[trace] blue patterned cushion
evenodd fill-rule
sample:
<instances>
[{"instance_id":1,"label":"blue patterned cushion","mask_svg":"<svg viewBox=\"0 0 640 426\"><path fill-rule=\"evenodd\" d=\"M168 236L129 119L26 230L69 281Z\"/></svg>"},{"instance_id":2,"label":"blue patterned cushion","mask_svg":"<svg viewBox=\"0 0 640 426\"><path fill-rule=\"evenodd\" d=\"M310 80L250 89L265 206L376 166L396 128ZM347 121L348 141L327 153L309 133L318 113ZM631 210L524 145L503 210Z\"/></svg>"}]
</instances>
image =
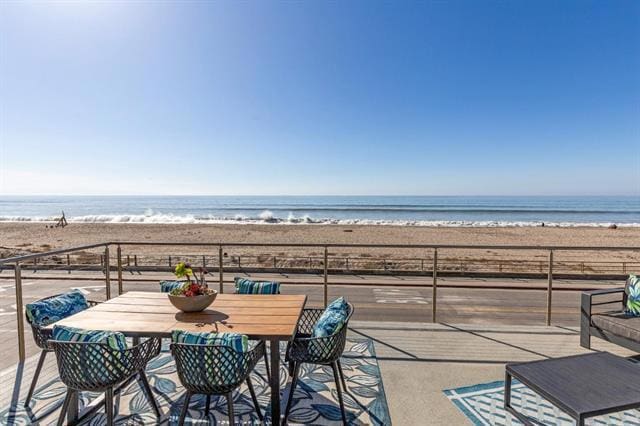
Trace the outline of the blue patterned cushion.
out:
<instances>
[{"instance_id":1,"label":"blue patterned cushion","mask_svg":"<svg viewBox=\"0 0 640 426\"><path fill-rule=\"evenodd\" d=\"M326 337L332 335L340 330L344 325L348 315L348 305L346 301L342 296L329 304L314 326L312 334L312 337Z\"/></svg>"},{"instance_id":2,"label":"blue patterned cushion","mask_svg":"<svg viewBox=\"0 0 640 426\"><path fill-rule=\"evenodd\" d=\"M175 343L180 343L202 345L206 345L227 346L232 348L238 352L247 352L249 348L248 341L248 336L236 333L224 333L191 332L179 330L174 330L172 333L172 341Z\"/></svg>"},{"instance_id":3,"label":"blue patterned cushion","mask_svg":"<svg viewBox=\"0 0 640 426\"><path fill-rule=\"evenodd\" d=\"M26 314L32 324L43 327L82 311L88 308L88 304L86 298L79 290L66 293L47 299L34 302L26 305Z\"/></svg>"},{"instance_id":4,"label":"blue patterned cushion","mask_svg":"<svg viewBox=\"0 0 640 426\"><path fill-rule=\"evenodd\" d=\"M58 341L79 342L102 343L107 344L110 348L121 351L127 349L127 344L125 336L121 333L117 332L92 330L86 330L70 327L56 325L53 329L52 339Z\"/></svg>"},{"instance_id":5,"label":"blue patterned cushion","mask_svg":"<svg viewBox=\"0 0 640 426\"><path fill-rule=\"evenodd\" d=\"M280 283L276 282L262 281L254 281L246 278L236 277L235 279L236 294L281 294L279 289Z\"/></svg>"},{"instance_id":6,"label":"blue patterned cushion","mask_svg":"<svg viewBox=\"0 0 640 426\"><path fill-rule=\"evenodd\" d=\"M182 287L186 282L187 281L169 280L167 281L160 281L160 286L161 292L165 293L169 293L175 289L178 288Z\"/></svg>"},{"instance_id":7,"label":"blue patterned cushion","mask_svg":"<svg viewBox=\"0 0 640 426\"><path fill-rule=\"evenodd\" d=\"M626 282L625 288L626 300L626 307L625 311L628 315L633 316L640 316L640 278L631 273Z\"/></svg>"}]
</instances>

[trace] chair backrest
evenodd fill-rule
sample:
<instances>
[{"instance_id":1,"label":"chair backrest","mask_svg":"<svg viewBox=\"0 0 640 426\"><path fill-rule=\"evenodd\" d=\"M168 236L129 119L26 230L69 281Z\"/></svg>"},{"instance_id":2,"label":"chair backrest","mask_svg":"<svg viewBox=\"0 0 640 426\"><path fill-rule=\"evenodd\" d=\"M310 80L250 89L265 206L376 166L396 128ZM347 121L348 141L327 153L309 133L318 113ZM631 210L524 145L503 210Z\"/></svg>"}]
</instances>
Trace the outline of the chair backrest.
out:
<instances>
[{"instance_id":1,"label":"chair backrest","mask_svg":"<svg viewBox=\"0 0 640 426\"><path fill-rule=\"evenodd\" d=\"M119 383L130 375L133 362L131 355L128 351L117 351L105 343L83 342L71 342L50 340L49 343L55 351L60 379L70 388L85 391L101 391Z\"/></svg>"},{"instance_id":2,"label":"chair backrest","mask_svg":"<svg viewBox=\"0 0 640 426\"><path fill-rule=\"evenodd\" d=\"M236 294L280 294L280 283L273 281L255 281L247 278L239 277L235 277L234 281L236 292Z\"/></svg>"},{"instance_id":3,"label":"chair backrest","mask_svg":"<svg viewBox=\"0 0 640 426\"><path fill-rule=\"evenodd\" d=\"M171 343L171 350L175 360L179 378L184 387L193 393L206 394L224 394L238 387L248 376L258 360L264 352L264 345L260 344L253 350L245 352L239 352L229 346L211 345L200 345L180 343Z\"/></svg>"},{"instance_id":4,"label":"chair backrest","mask_svg":"<svg viewBox=\"0 0 640 426\"><path fill-rule=\"evenodd\" d=\"M346 344L346 338L349 322L354 311L353 304L347 303L348 313L343 326L332 334L325 337L315 337L296 339L290 344L290 349L292 358L301 360L303 358L305 362L318 363L331 363L339 359L343 352Z\"/></svg>"},{"instance_id":5,"label":"chair backrest","mask_svg":"<svg viewBox=\"0 0 640 426\"><path fill-rule=\"evenodd\" d=\"M146 340L136 346L121 350L114 349L105 343L85 342L74 342L50 340L49 344L55 352L60 379L71 389L86 391L102 391L124 381L145 367L148 361L160 353L161 341L155 338Z\"/></svg>"}]
</instances>

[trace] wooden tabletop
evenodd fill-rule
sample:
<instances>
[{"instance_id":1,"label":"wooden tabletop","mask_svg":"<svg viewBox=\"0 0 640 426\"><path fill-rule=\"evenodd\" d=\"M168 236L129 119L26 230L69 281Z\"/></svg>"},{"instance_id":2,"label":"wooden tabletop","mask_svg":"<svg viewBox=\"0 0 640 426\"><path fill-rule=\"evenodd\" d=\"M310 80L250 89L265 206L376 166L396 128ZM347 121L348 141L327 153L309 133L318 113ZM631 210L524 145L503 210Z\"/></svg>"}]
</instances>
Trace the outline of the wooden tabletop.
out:
<instances>
[{"instance_id":1,"label":"wooden tabletop","mask_svg":"<svg viewBox=\"0 0 640 426\"><path fill-rule=\"evenodd\" d=\"M292 337L306 301L306 295L253 295L219 294L213 303L206 310L196 313L182 313L173 306L165 293L145 292L129 292L64 319L51 325L60 325L95 330L119 331L129 336L152 337L169 337L174 329L201 332L234 332L248 335L251 339L274 340L287 340Z\"/></svg>"}]
</instances>

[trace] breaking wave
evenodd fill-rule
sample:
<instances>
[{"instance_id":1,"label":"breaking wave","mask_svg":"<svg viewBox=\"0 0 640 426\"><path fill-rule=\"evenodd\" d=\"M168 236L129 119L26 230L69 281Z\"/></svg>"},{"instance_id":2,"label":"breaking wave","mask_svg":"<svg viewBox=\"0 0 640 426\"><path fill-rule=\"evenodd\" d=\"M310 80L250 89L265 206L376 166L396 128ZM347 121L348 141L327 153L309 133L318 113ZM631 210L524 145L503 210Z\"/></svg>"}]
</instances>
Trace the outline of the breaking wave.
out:
<instances>
[{"instance_id":1,"label":"breaking wave","mask_svg":"<svg viewBox=\"0 0 640 426\"><path fill-rule=\"evenodd\" d=\"M542 221L502 221L480 220L475 221L459 220L408 220L386 219L361 219L313 218L308 215L295 216L291 211L286 217L279 217L269 210L265 210L254 216L249 216L237 214L233 216L197 215L191 214L180 215L168 213L158 213L149 209L143 214L108 214L73 216L66 217L69 223L147 224L262 224L285 225L307 224L316 225L354 225L406 226L429 227L537 227L542 226ZM544 222L544 226L553 227L610 227L613 222L577 222L563 221L561 222ZM57 220L57 217L34 216L0 216L0 222L51 222ZM634 223L615 223L619 227L640 227L640 222Z\"/></svg>"}]
</instances>

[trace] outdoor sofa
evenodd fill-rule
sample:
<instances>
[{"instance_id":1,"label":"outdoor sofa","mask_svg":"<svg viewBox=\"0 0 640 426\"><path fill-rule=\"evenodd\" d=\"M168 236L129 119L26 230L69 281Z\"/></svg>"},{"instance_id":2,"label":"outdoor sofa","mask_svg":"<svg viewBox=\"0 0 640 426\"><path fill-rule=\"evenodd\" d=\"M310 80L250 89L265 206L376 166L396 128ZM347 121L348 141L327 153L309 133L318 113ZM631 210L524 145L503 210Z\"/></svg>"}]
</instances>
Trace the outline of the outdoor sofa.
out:
<instances>
[{"instance_id":1,"label":"outdoor sofa","mask_svg":"<svg viewBox=\"0 0 640 426\"><path fill-rule=\"evenodd\" d=\"M640 353L640 317L631 316L625 313L626 298L624 286L620 288L586 291L581 294L581 325L580 344L587 349L591 349L591 337L595 336L631 350Z\"/></svg>"}]
</instances>

